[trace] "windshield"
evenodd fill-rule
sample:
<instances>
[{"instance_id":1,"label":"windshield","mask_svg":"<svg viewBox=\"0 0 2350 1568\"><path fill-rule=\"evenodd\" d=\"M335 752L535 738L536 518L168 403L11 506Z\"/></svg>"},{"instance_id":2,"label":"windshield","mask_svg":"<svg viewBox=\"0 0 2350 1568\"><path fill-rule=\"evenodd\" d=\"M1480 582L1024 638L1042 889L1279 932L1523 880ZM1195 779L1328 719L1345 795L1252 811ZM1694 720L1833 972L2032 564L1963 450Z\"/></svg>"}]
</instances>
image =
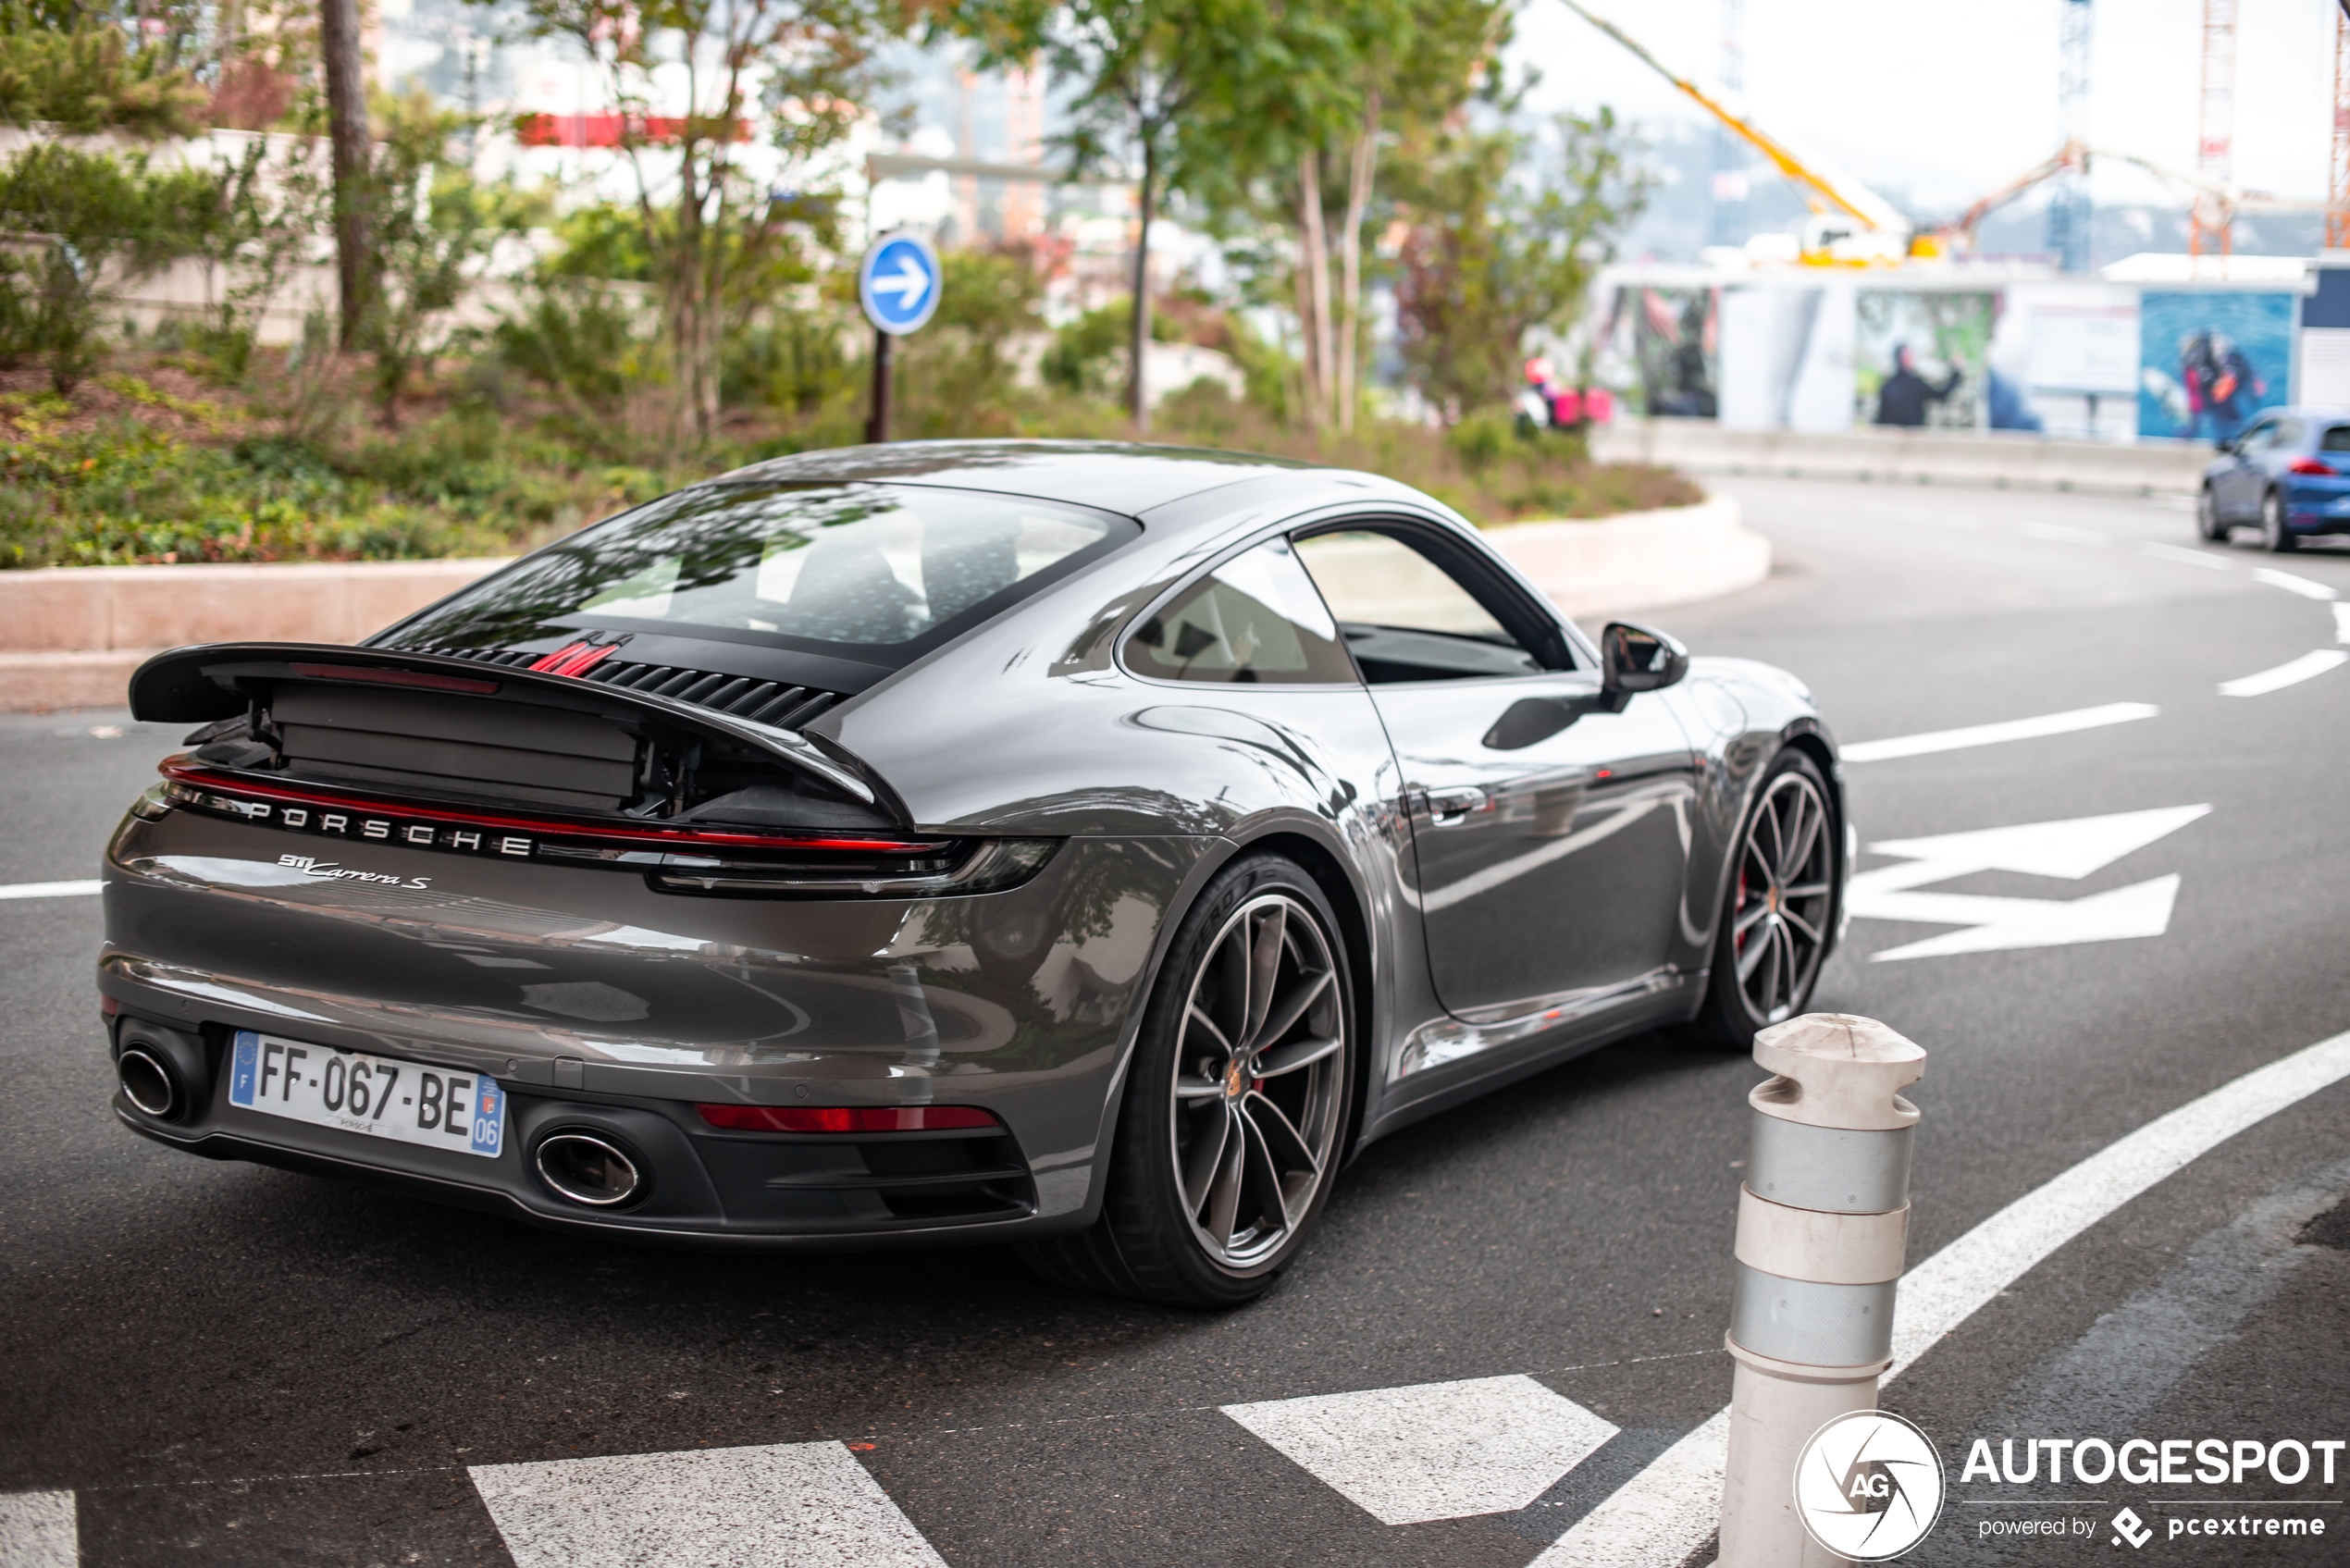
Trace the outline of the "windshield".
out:
<instances>
[{"instance_id":1,"label":"windshield","mask_svg":"<svg viewBox=\"0 0 2350 1568\"><path fill-rule=\"evenodd\" d=\"M502 574L401 631L402 644L504 646L583 626L654 629L831 649L897 663L935 642L962 618L979 619L1013 600L1007 594L1132 536L1133 525L1103 513L1020 497L884 484L781 485L771 483L701 486L604 522Z\"/></svg>"}]
</instances>

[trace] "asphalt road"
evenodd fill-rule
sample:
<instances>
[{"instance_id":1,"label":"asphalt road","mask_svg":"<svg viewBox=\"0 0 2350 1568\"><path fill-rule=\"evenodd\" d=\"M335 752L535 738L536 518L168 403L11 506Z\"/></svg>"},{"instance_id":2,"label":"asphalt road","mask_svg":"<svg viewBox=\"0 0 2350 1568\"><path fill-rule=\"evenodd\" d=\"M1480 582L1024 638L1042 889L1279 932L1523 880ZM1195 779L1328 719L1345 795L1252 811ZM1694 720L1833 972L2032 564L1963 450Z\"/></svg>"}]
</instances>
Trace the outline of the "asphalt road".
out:
<instances>
[{"instance_id":1,"label":"asphalt road","mask_svg":"<svg viewBox=\"0 0 2350 1568\"><path fill-rule=\"evenodd\" d=\"M0 1563L38 1562L43 1518L70 1520L88 1564L535 1563L1379 1564L1520 1567L1726 1399L1730 1249L1752 1064L1650 1037L1623 1043L1374 1145L1348 1171L1313 1246L1267 1299L1228 1316L1181 1314L1061 1293L994 1250L763 1262L634 1251L255 1167L203 1163L138 1140L116 1125L89 969L100 932L94 898L0 899ZM2078 880L1994 870L1952 876L1931 892L2070 900L2177 877L2161 935L1872 961L1958 925L1860 919L1815 1004L1884 1018L1931 1050L1913 1188L1912 1262L2155 1117L2350 1025L2350 860L2340 798L2350 777L2350 668L2248 696L2219 690L2350 638L2350 549L2279 558L2197 544L2182 504L2020 492L1724 479L1781 555L1769 582L1735 599L1651 616L1701 651L1765 658L1806 678L1848 744L2133 702L2159 713L2073 733L1851 764L1849 783L1863 844L2197 805L2206 812ZM2156 1531L2145 1550L2243 1562L2350 1562L2350 1451L2327 1482L2079 1486L1960 1480L1974 1438L2350 1438L2350 1083L2292 1103L2122 1205L2014 1282L1886 1389L1949 1462L1949 1503L1913 1561L2109 1562L2109 1516L2126 1505ZM0 720L0 884L92 877L102 838L176 735L90 712ZM1377 1505L1381 1411L1414 1411L1502 1507L1391 1525L1301 1460L1310 1442L1271 1440L1219 1407L1398 1389L1416 1391L1329 1412ZM1476 1400L1573 1403L1616 1431L1569 1468ZM2328 1520L2324 1538L2171 1534L2223 1513ZM567 1538L542 1487L565 1475L602 1510L595 1538ZM2078 1518L2094 1533L2017 1537L1985 1522ZM567 1473L485 1468L602 1456L656 1456ZM1426 1384L1504 1377L1456 1407ZM763 1547L746 1513L790 1526Z\"/></svg>"}]
</instances>

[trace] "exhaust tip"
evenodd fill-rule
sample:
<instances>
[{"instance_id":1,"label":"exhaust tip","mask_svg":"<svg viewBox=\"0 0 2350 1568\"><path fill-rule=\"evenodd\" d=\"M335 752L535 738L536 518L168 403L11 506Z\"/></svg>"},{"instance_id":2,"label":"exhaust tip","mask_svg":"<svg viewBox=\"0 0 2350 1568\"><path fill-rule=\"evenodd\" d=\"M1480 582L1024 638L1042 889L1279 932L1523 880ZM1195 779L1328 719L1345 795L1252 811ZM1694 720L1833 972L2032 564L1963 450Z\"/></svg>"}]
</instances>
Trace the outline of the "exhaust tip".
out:
<instances>
[{"instance_id":1,"label":"exhaust tip","mask_svg":"<svg viewBox=\"0 0 2350 1568\"><path fill-rule=\"evenodd\" d=\"M616 1206L639 1194L646 1182L637 1161L615 1144L600 1137L581 1131L562 1131L544 1138L537 1146L535 1159L539 1177L552 1191L575 1203L596 1207Z\"/></svg>"},{"instance_id":2,"label":"exhaust tip","mask_svg":"<svg viewBox=\"0 0 2350 1568\"><path fill-rule=\"evenodd\" d=\"M155 1056L143 1048L134 1046L122 1051L118 1059L118 1080L126 1098L136 1109L151 1117L161 1118L169 1117L178 1107L179 1097L175 1080L167 1066Z\"/></svg>"}]
</instances>

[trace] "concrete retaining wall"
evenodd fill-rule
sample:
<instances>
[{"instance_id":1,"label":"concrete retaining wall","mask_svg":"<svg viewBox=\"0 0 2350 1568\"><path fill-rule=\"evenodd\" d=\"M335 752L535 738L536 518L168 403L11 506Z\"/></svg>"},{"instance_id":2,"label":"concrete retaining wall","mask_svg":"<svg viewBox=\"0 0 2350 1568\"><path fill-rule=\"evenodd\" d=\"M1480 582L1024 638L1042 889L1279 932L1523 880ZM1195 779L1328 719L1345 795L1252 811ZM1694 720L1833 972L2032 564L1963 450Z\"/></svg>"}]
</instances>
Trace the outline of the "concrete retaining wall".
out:
<instances>
[{"instance_id":1,"label":"concrete retaining wall","mask_svg":"<svg viewBox=\"0 0 2350 1568\"><path fill-rule=\"evenodd\" d=\"M504 562L495 558L420 562L156 565L0 572L0 710L23 710L121 704L129 674L155 650L195 643L237 640L352 643L476 579Z\"/></svg>"},{"instance_id":2,"label":"concrete retaining wall","mask_svg":"<svg viewBox=\"0 0 2350 1568\"><path fill-rule=\"evenodd\" d=\"M2121 445L2046 439L2017 431L1949 434L1866 427L1831 433L1725 429L1709 420L1624 420L1593 432L1592 453L1602 461L1651 463L1691 471L2143 494L2195 492L2213 455L2208 448L2186 445Z\"/></svg>"},{"instance_id":3,"label":"concrete retaining wall","mask_svg":"<svg viewBox=\"0 0 2350 1568\"><path fill-rule=\"evenodd\" d=\"M497 559L430 562L165 565L0 573L0 710L26 710L119 705L130 673L161 648L204 642L241 640L353 642L502 565ZM1770 570L1770 544L1741 526L1738 502L1721 497L1698 505L1591 521L1518 524L1491 529L1488 537L1572 616L1689 602L1732 592L1759 581Z\"/></svg>"}]
</instances>

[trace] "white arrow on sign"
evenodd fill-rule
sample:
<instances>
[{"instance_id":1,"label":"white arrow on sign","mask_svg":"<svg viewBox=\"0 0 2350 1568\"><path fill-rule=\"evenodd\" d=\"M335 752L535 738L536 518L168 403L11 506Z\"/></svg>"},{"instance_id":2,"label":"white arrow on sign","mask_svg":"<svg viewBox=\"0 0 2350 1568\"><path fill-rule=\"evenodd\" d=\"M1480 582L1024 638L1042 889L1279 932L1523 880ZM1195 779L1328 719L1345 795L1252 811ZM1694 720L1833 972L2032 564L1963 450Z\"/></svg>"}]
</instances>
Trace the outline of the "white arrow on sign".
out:
<instances>
[{"instance_id":1,"label":"white arrow on sign","mask_svg":"<svg viewBox=\"0 0 2350 1568\"><path fill-rule=\"evenodd\" d=\"M2071 901L1911 891L1927 884L1993 869L2078 881L2209 813L2208 804L2012 826L1872 844L1873 852L1900 857L1906 863L1859 873L1848 884L1848 907L1856 917L1956 925L1962 929L1874 954L1877 961L2157 936L2166 932L2181 878L2174 874Z\"/></svg>"},{"instance_id":2,"label":"white arrow on sign","mask_svg":"<svg viewBox=\"0 0 2350 1568\"><path fill-rule=\"evenodd\" d=\"M898 270L893 274L873 276L870 287L874 295L896 294L899 310L909 314L919 307L933 283L930 276L909 258L901 256L897 263Z\"/></svg>"}]
</instances>

